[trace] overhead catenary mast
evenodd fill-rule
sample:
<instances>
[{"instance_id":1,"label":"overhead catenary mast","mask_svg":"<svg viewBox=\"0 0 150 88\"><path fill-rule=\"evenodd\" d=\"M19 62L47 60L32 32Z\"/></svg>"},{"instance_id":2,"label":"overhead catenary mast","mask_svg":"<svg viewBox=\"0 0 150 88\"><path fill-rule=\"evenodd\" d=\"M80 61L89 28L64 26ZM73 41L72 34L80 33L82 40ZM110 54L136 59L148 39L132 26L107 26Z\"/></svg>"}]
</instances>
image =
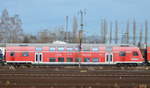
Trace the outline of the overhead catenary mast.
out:
<instances>
[{"instance_id":1,"label":"overhead catenary mast","mask_svg":"<svg viewBox=\"0 0 150 88\"><path fill-rule=\"evenodd\" d=\"M86 11L84 10L85 11L81 10L79 11L80 17L80 25L79 36L80 48L83 41L83 36L84 38L83 33L84 35L83 31L84 33L83 26L84 28L83 18L85 14L86 16Z\"/></svg>"},{"instance_id":2,"label":"overhead catenary mast","mask_svg":"<svg viewBox=\"0 0 150 88\"><path fill-rule=\"evenodd\" d=\"M84 25L83 21L83 17L86 13L84 9L84 11L82 10L79 11L80 17L80 24L79 37L79 44L80 42L79 47L79 53L82 49L82 45L83 37L83 31L84 33L83 29ZM80 64L81 60L80 59L79 63L79 67L80 69L80 65L81 63ZM79 55L80 57L80 52Z\"/></svg>"}]
</instances>

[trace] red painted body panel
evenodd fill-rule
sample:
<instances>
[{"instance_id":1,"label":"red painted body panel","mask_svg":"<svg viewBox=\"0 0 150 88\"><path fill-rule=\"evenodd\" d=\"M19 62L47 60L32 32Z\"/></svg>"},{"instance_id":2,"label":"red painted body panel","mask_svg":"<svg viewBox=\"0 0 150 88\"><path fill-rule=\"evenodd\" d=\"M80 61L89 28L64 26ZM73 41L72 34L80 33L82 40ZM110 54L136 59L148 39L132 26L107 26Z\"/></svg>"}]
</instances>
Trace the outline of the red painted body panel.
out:
<instances>
[{"instance_id":1,"label":"red painted body panel","mask_svg":"<svg viewBox=\"0 0 150 88\"><path fill-rule=\"evenodd\" d=\"M100 50L95 52L90 49L90 51L81 51L83 50L79 51L81 52L73 50L71 51L66 51L66 47L64 50L65 51L58 51L56 47L56 51L49 51L49 47L41 47L42 50L36 51L36 47L34 46L8 46L10 47L6 47L6 61L12 61L16 62L23 61L30 61L34 63L35 61L36 52L37 53L42 53L42 62L48 62L50 61L49 58L56 58L56 62L58 62L58 58L64 58L64 62L68 61L65 59L68 58L73 58L73 62L75 62L75 58L81 58L81 62L84 62L84 58L89 58L91 63L92 61L92 59L95 58L99 58L99 62L101 62L105 63L107 58L106 59L106 54L112 54L112 62L119 63L137 62L144 62L144 60L140 51L139 48L135 47L123 47L117 46L119 47L114 46L111 51L107 51L105 47L103 46L98 48ZM120 56L119 52L123 51L127 54L124 56ZM133 56L133 53L134 51L138 53L138 56ZM28 52L28 56L23 56L23 52ZM10 55L12 52L16 53L12 56ZM147 56L150 58L150 55ZM149 50L150 52L150 47Z\"/></svg>"}]
</instances>

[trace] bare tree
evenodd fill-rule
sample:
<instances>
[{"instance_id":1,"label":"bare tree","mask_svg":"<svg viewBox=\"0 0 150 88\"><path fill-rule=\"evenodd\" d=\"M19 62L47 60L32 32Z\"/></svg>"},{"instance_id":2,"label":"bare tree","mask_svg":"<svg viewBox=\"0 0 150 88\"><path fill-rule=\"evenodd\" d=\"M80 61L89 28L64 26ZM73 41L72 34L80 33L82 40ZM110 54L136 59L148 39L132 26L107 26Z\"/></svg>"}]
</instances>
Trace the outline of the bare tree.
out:
<instances>
[{"instance_id":1,"label":"bare tree","mask_svg":"<svg viewBox=\"0 0 150 88\"><path fill-rule=\"evenodd\" d=\"M18 42L22 42L23 38L23 31L21 27L22 23L21 20L20 20L18 15L15 15L12 19L12 27L15 28L11 30L12 32L12 40L10 40L14 43Z\"/></svg>"},{"instance_id":2,"label":"bare tree","mask_svg":"<svg viewBox=\"0 0 150 88\"><path fill-rule=\"evenodd\" d=\"M5 9L2 14L1 19L0 28L0 32L3 32L3 38L2 42L10 42L11 43L22 42L23 39L22 34L23 36L23 31L21 27L22 23L18 15L16 15L13 17L9 17L7 9Z\"/></svg>"}]
</instances>

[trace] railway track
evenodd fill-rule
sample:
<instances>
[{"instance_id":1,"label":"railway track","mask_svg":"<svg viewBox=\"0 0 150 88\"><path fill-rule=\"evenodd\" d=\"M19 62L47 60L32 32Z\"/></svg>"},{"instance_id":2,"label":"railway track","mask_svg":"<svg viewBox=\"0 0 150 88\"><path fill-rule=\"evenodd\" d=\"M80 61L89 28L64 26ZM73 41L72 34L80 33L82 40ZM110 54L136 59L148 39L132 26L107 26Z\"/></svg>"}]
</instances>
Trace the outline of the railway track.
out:
<instances>
[{"instance_id":1,"label":"railway track","mask_svg":"<svg viewBox=\"0 0 150 88\"><path fill-rule=\"evenodd\" d=\"M45 75L41 74L0 74L0 75L1 78L0 79L1 79L4 77L1 77L1 76L5 76L10 77L10 76L14 78L15 76L20 77L24 76L25 77L139 77L137 78L144 77L150 77L150 75L77 75L73 74L67 75L69 74L65 75L67 74L43 74ZM6 79L8 79L7 77ZM9 79L10 79L10 78L9 77Z\"/></svg>"},{"instance_id":2,"label":"railway track","mask_svg":"<svg viewBox=\"0 0 150 88\"><path fill-rule=\"evenodd\" d=\"M142 67L137 69L130 69L132 68L127 69L114 67L113 68L105 67L108 69L101 69L101 67L95 68L97 67L85 67L81 68L75 67L43 67L25 68L21 68L9 69L9 67L5 67L0 69L0 88L149 88L150 86L149 81L150 83L150 70Z\"/></svg>"}]
</instances>

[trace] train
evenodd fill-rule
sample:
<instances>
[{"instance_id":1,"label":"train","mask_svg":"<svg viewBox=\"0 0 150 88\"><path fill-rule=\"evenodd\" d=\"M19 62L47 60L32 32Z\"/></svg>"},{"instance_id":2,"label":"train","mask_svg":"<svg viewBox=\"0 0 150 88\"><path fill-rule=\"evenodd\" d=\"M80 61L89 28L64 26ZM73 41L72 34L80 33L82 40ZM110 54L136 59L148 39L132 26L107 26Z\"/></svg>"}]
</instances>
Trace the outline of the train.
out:
<instances>
[{"instance_id":1,"label":"train","mask_svg":"<svg viewBox=\"0 0 150 88\"><path fill-rule=\"evenodd\" d=\"M4 47L0 47L0 62L4 64L19 65L24 65L28 64L35 65L115 65L119 66L124 65L133 65L135 66L140 65L144 65L149 63L150 61L150 47L147 47L144 51L144 56L143 53L138 47L131 45L113 45L93 44L81 44L83 45L75 44L8 44Z\"/></svg>"}]
</instances>

